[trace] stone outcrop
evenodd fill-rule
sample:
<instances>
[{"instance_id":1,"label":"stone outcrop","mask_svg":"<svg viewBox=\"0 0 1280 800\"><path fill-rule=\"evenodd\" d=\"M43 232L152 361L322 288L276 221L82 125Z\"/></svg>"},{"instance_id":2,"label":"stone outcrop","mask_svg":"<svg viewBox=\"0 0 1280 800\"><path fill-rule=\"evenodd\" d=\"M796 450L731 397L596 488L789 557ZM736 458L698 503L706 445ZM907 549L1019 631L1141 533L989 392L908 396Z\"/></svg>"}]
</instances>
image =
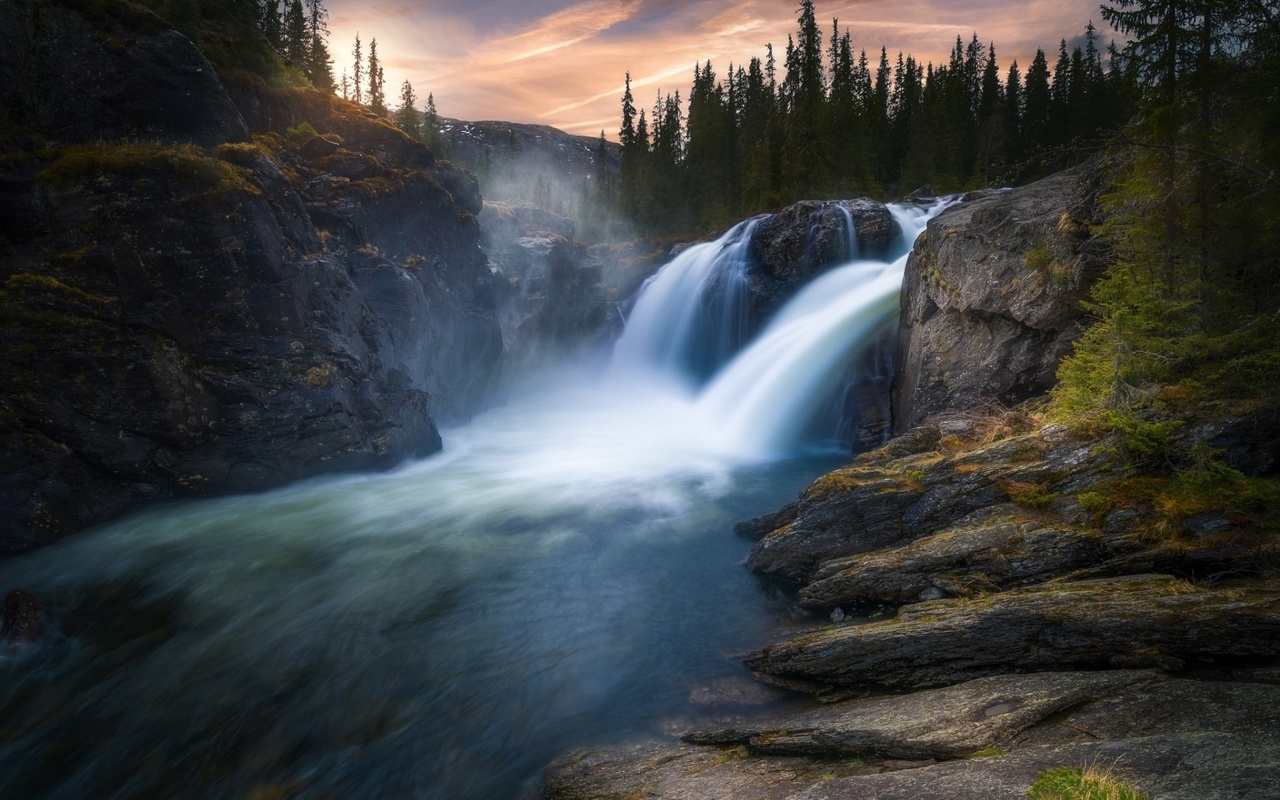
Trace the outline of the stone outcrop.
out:
<instances>
[{"instance_id":1,"label":"stone outcrop","mask_svg":"<svg viewBox=\"0 0 1280 800\"><path fill-rule=\"evenodd\" d=\"M856 232L857 257L883 259L900 239L900 231L884 204L865 199L840 201L802 201L760 219L751 242L752 267L747 274L753 320L767 321L779 307L816 276L851 259L848 223L851 218Z\"/></svg>"},{"instance_id":2,"label":"stone outcrop","mask_svg":"<svg viewBox=\"0 0 1280 800\"><path fill-rule=\"evenodd\" d=\"M1039 431L1012 437L985 448L948 454L936 449L939 436L936 428L920 430L913 438L898 439L896 445L859 456L851 465L820 477L801 495L794 520L762 537L753 549L747 566L754 571L808 582L824 562L908 543L960 522L964 517L1007 500L1020 487L1033 487L1044 499L1070 506L1074 499L1073 489L1096 478L1104 466L1089 456L1094 443L1069 439L1050 444Z\"/></svg>"},{"instance_id":3,"label":"stone outcrop","mask_svg":"<svg viewBox=\"0 0 1280 800\"><path fill-rule=\"evenodd\" d=\"M1080 167L1016 189L984 194L950 208L929 222L908 260L902 296L902 312L895 359L896 373L893 395L894 431L903 433L930 416L946 411L975 409L985 403L1010 405L1047 391L1054 382L1057 366L1085 325L1082 303L1109 255L1091 230L1100 221L1097 200L1103 180L1099 170Z\"/></svg>"},{"instance_id":4,"label":"stone outcrop","mask_svg":"<svg viewBox=\"0 0 1280 800\"><path fill-rule=\"evenodd\" d=\"M504 346L503 374L508 380L591 346L604 344L612 304L599 261L588 255L584 245L574 239L574 222L527 203L513 202L486 202L479 217L483 244L493 270Z\"/></svg>"},{"instance_id":5,"label":"stone outcrop","mask_svg":"<svg viewBox=\"0 0 1280 800\"><path fill-rule=\"evenodd\" d=\"M682 736L685 741L700 744L744 744L755 753L817 757L866 756L903 760L948 759L968 756L1004 741L1052 715L1134 684L1147 684L1157 679L1156 673L1134 670L1089 672L1060 672L1031 675L1004 675L977 679L953 686L910 694L867 698L750 722L744 726L696 731Z\"/></svg>"},{"instance_id":6,"label":"stone outcrop","mask_svg":"<svg viewBox=\"0 0 1280 800\"><path fill-rule=\"evenodd\" d=\"M1247 442L1239 430L1266 430L1274 410L1267 406L1236 415L1198 418L1171 435L1159 466L1125 459L1122 434L1084 425L1046 424L1032 408L997 414L944 414L815 481L794 504L736 527L739 534L757 539L748 566L798 585L800 603L825 615L744 659L753 677L770 687L808 694L815 703L797 708L795 700L735 704L710 717L671 720L660 726L667 738L569 753L548 769L544 798L655 796L682 798L1023 798L1040 771L1098 762L1156 798L1269 797L1279 789L1280 740L1274 734L1280 631L1280 590L1272 565L1280 562L1273 534L1233 498L1242 485L1178 505L1161 492L1180 488L1163 470L1211 442L1232 442L1223 455L1265 470L1273 442Z\"/></svg>"},{"instance_id":7,"label":"stone outcrop","mask_svg":"<svg viewBox=\"0 0 1280 800\"><path fill-rule=\"evenodd\" d=\"M1008 502L978 510L953 526L903 546L827 561L800 592L801 604L818 609L883 603L895 606L948 596L967 596L1039 582L1102 562L1128 542L1111 542L1097 529L1084 528L1041 515Z\"/></svg>"},{"instance_id":8,"label":"stone outcrop","mask_svg":"<svg viewBox=\"0 0 1280 800\"><path fill-rule=\"evenodd\" d=\"M0 394L0 552L18 552L158 499L258 490L323 472L387 467L441 447L432 414L458 419L476 410L502 352L491 281L474 215L481 208L474 181L395 129L337 98L312 91L281 92L250 84L228 92L191 42L123 3L88 5L32 3L1 7L0 90L36 103L38 113L8 123L10 138L43 146L5 160L0 192L0 356L10 368ZM97 67L94 80L76 79L45 103L30 81L47 69L55 76L66 51ZM321 130L324 145L284 131L304 119ZM102 107L105 123L98 129L78 110Z\"/></svg>"}]
</instances>

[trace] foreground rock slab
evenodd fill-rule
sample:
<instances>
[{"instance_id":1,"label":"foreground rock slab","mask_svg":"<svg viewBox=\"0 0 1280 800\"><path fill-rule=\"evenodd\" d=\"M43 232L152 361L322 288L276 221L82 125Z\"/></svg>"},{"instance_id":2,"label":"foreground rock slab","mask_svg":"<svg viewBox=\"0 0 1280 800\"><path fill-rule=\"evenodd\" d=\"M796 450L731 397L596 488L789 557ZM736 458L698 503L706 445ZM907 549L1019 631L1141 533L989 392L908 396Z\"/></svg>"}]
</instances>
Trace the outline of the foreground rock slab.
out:
<instances>
[{"instance_id":1,"label":"foreground rock slab","mask_svg":"<svg viewBox=\"0 0 1280 800\"><path fill-rule=\"evenodd\" d=\"M1148 575L1040 585L970 600L938 600L904 607L894 620L870 624L837 626L772 645L747 659L749 668L763 673L839 685L878 685L906 688L931 687L1009 671L1040 671L1100 666L1177 668L1196 660L1280 656L1280 592L1255 586L1242 590L1200 588L1167 576Z\"/></svg>"},{"instance_id":2,"label":"foreground rock slab","mask_svg":"<svg viewBox=\"0 0 1280 800\"><path fill-rule=\"evenodd\" d=\"M802 605L818 608L871 603L903 604L946 596L964 596L1036 582L1100 562L1110 551L1100 531L1085 529L1029 512L1012 504L1001 504L974 513L953 527L898 548L839 559L824 565L799 595Z\"/></svg>"},{"instance_id":3,"label":"foreground rock slab","mask_svg":"<svg viewBox=\"0 0 1280 800\"><path fill-rule=\"evenodd\" d=\"M946 688L903 695L856 700L734 728L700 731L684 736L685 741L700 744L747 744L754 752L781 755L832 756L873 756L892 759L949 759L969 755L1004 740L1051 715L1132 685L1149 683L1158 678L1153 671L1112 671L993 676Z\"/></svg>"},{"instance_id":4,"label":"foreground rock slab","mask_svg":"<svg viewBox=\"0 0 1280 800\"><path fill-rule=\"evenodd\" d=\"M661 797L667 800L840 800L868 798L879 800L1022 800L1039 771L1064 766L1095 765L1115 772L1158 800L1260 800L1280 796L1280 687L1263 683L1230 683L1177 679L1152 681L1151 673L1135 672L1127 683L1118 673L1098 673L1094 696L1073 707L1047 716L1025 731L1005 738L993 755L932 763L879 760L873 755L811 758L773 754L749 744L705 746L690 743L652 742L578 751L559 760L548 772L538 797L548 800ZM981 718L985 698L979 687L995 688L999 683L976 681L968 686L976 705L955 704L951 709ZM1028 680L1061 678L1066 686L1083 687L1081 675L1003 676L998 680L1029 688ZM892 699L926 713L938 692L921 692ZM958 736L965 736L960 716L944 723ZM786 721L798 729L808 717L802 713ZM869 701L846 704L852 709Z\"/></svg>"}]
</instances>

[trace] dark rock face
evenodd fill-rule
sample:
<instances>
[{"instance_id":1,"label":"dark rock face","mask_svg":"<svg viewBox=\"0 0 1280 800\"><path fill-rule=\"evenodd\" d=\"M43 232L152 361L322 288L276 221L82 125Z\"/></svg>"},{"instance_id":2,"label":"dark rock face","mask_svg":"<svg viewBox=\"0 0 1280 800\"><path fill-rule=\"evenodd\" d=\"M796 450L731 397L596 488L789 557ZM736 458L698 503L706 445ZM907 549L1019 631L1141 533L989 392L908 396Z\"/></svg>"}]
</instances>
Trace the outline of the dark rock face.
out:
<instances>
[{"instance_id":1,"label":"dark rock face","mask_svg":"<svg viewBox=\"0 0 1280 800\"><path fill-rule=\"evenodd\" d=\"M865 199L832 202L806 201L796 203L775 214L762 218L752 238L751 248L754 264L749 274L750 302L754 319L765 321L806 283L831 268L851 260L847 214L851 217L856 231L858 257L884 258L901 234L886 207L880 203Z\"/></svg>"},{"instance_id":2,"label":"dark rock face","mask_svg":"<svg viewBox=\"0 0 1280 800\"><path fill-rule=\"evenodd\" d=\"M326 147L297 148L275 134L248 142L240 115L210 114L193 130L189 105L177 104L172 128L140 127L138 112L108 131L150 132L160 143L100 142L63 147L10 163L0 191L0 355L12 369L0 396L0 552L19 552L157 499L257 490L325 472L386 467L440 449L432 414L458 419L476 410L502 352L491 283L473 212L480 210L474 182L390 126L318 91L253 97L242 86L235 94L257 117L292 124L309 117L328 135ZM162 32L161 59L143 34L115 42L72 12L38 6L55 18L56 43L88 51L119 69L148 58L196 101L222 109L228 96L209 70L173 69L174 53L200 54L176 32ZM116 108L146 108L146 83L117 85ZM50 137L81 128L60 125L52 105L34 133ZM4 71L0 83L27 93L22 72ZM41 53L49 44L41 33L28 45Z\"/></svg>"},{"instance_id":3,"label":"dark rock face","mask_svg":"<svg viewBox=\"0 0 1280 800\"><path fill-rule=\"evenodd\" d=\"M0 126L0 144L5 144L3 127L19 127L26 132L13 138L30 142L30 131L59 142L79 142L130 138L170 143L191 142L204 146L249 140L249 131L207 60L193 44L154 14L131 4L108 4L92 20L72 9L49 3L10 2L0 6L0 103L9 126Z\"/></svg>"},{"instance_id":4,"label":"dark rock face","mask_svg":"<svg viewBox=\"0 0 1280 800\"><path fill-rule=\"evenodd\" d=\"M8 649L13 650L38 638L43 631L45 623L45 612L40 603L32 596L25 591L14 589L5 596L3 611L3 626L0 630L0 641L7 643Z\"/></svg>"},{"instance_id":5,"label":"dark rock face","mask_svg":"<svg viewBox=\"0 0 1280 800\"><path fill-rule=\"evenodd\" d=\"M918 425L925 417L945 411L971 409L992 401L1009 405L1046 391L1053 385L1057 366L1083 328L1081 302L1106 263L1107 253L1089 231L1099 220L1096 200L1103 179L1092 171L1081 169L1059 174L1027 186L982 196L950 208L931 221L908 261L902 296L902 312L895 361L897 372L893 393L894 431L901 432Z\"/></svg>"},{"instance_id":6,"label":"dark rock face","mask_svg":"<svg viewBox=\"0 0 1280 800\"><path fill-rule=\"evenodd\" d=\"M524 202L485 203L479 218L485 251L489 254L494 276L504 349L503 374L507 380L525 374L538 365L561 359L586 347L601 345L605 341L608 315L612 306L609 293L602 281L602 266L574 237L573 221Z\"/></svg>"}]
</instances>

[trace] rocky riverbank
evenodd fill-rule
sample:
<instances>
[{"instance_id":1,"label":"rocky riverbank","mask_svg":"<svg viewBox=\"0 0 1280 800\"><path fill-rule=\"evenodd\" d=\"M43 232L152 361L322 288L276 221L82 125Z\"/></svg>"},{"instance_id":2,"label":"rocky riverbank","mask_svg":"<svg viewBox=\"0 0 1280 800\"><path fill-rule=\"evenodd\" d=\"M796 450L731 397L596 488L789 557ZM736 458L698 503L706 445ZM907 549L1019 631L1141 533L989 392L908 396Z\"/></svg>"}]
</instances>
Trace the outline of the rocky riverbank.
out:
<instances>
[{"instance_id":1,"label":"rocky riverbank","mask_svg":"<svg viewBox=\"0 0 1280 800\"><path fill-rule=\"evenodd\" d=\"M1044 400L998 409L1049 388L1058 362L1082 326L1082 302L1106 252L1088 231L1096 223L1098 176L1083 170L1010 192L990 193L933 219L908 263L894 409L899 437L811 483L794 504L736 527L755 542L746 565L770 585L785 587L815 622L744 658L744 676L786 693L693 689L727 702L719 712L671 720L646 738L569 753L548 768L542 798L898 798L916 800L1023 798L1041 770L1092 765L1112 770L1155 798L1271 798L1280 794L1280 740L1274 703L1280 696L1280 547L1276 534L1277 407L1274 399L1193 402L1172 392L1133 418L1055 418Z\"/></svg>"},{"instance_id":2,"label":"rocky riverbank","mask_svg":"<svg viewBox=\"0 0 1280 800\"><path fill-rule=\"evenodd\" d=\"M745 535L759 535L748 566L798 585L798 601L830 620L749 655L745 661L757 681L812 696L811 705L737 706L726 716L672 722L676 736L568 754L549 769L545 798L663 797L668 798L1022 798L1039 770L1095 763L1111 766L1156 798L1271 798L1280 786L1280 745L1274 701L1280 698L1280 545L1225 494L1218 506L1175 515L1135 490L1144 479L1118 459L1123 437L1047 424L1000 437L1020 421L1003 419L939 418L817 480L788 511L738 526ZM1228 421L1207 419L1178 449L1215 439ZM889 617L868 615L875 608L897 609Z\"/></svg>"}]
</instances>

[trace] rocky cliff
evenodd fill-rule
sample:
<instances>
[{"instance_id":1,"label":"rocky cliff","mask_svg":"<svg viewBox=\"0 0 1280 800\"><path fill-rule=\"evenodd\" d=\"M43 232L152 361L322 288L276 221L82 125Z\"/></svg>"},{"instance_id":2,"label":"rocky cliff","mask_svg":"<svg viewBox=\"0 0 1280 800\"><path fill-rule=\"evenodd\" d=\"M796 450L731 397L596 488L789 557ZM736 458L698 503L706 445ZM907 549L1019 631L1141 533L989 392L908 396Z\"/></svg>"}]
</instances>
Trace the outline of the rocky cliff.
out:
<instances>
[{"instance_id":1,"label":"rocky cliff","mask_svg":"<svg viewBox=\"0 0 1280 800\"><path fill-rule=\"evenodd\" d=\"M605 284L602 263L588 254L586 246L574 238L575 228L573 221L527 203L513 202L486 202L479 218L485 251L491 259L504 346L503 375L508 381L606 343L615 290Z\"/></svg>"},{"instance_id":2,"label":"rocky cliff","mask_svg":"<svg viewBox=\"0 0 1280 800\"><path fill-rule=\"evenodd\" d=\"M1047 391L1053 384L1057 367L1086 323L1081 302L1107 262L1107 248L1093 235L1102 213L1097 203L1104 176L1095 166L1061 173L1024 187L975 194L934 218L916 244L907 267L902 296L902 314L894 358L897 372L893 393L894 431L904 432L937 412L980 407L984 404L1010 405Z\"/></svg>"},{"instance_id":3,"label":"rocky cliff","mask_svg":"<svg viewBox=\"0 0 1280 800\"><path fill-rule=\"evenodd\" d=\"M502 352L490 274L480 247L476 183L389 125L330 95L268 86L250 75L219 77L197 48L159 19L128 3L5 3L0 9L0 107L7 110L0 181L0 355L9 367L0 395L2 454L0 552L24 550L158 499L261 489L327 471L385 467L441 447L431 415L464 416L474 408Z\"/></svg>"}]
</instances>

